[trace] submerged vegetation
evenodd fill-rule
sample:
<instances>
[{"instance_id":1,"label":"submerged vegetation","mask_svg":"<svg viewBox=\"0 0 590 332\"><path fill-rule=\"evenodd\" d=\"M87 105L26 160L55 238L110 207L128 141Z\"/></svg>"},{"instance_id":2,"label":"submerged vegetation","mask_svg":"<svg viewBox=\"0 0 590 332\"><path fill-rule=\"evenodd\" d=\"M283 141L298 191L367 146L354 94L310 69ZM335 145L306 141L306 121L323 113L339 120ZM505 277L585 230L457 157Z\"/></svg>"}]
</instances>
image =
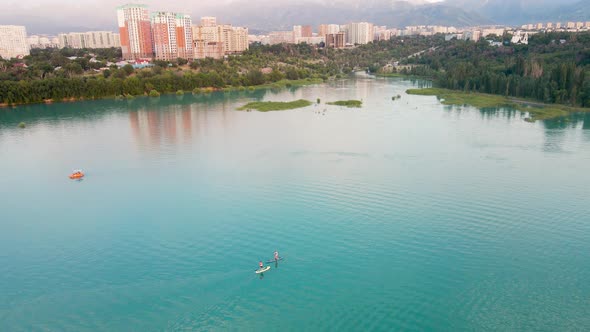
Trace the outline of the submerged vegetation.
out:
<instances>
[{"instance_id":1,"label":"submerged vegetation","mask_svg":"<svg viewBox=\"0 0 590 332\"><path fill-rule=\"evenodd\" d=\"M326 104L330 105L343 106L351 108L360 108L362 105L362 101L356 100L346 100L342 101L328 102Z\"/></svg>"},{"instance_id":2,"label":"submerged vegetation","mask_svg":"<svg viewBox=\"0 0 590 332\"><path fill-rule=\"evenodd\" d=\"M26 126L27 125L23 122L20 122L18 125L19 128L25 128Z\"/></svg>"},{"instance_id":3,"label":"submerged vegetation","mask_svg":"<svg viewBox=\"0 0 590 332\"><path fill-rule=\"evenodd\" d=\"M273 111L287 110L301 108L306 107L312 105L312 102L307 100L301 99L296 101L286 102L273 102L269 101L265 102L251 102L237 109L240 110L247 110L254 109L262 112Z\"/></svg>"}]
</instances>

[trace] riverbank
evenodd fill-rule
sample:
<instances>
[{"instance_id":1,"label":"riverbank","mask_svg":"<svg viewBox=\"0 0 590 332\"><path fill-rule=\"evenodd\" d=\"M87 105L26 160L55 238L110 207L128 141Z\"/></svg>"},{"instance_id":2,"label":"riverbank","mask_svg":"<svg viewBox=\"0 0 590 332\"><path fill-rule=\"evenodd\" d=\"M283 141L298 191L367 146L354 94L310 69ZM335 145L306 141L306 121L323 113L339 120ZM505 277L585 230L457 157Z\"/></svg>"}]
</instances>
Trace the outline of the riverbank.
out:
<instances>
[{"instance_id":1,"label":"riverbank","mask_svg":"<svg viewBox=\"0 0 590 332\"><path fill-rule=\"evenodd\" d=\"M239 91L252 91L266 89L278 89L318 84L324 83L324 80L320 78L308 78L304 79L291 80L285 79L276 82L258 85L233 87L225 87L221 88L215 87L197 87L192 90L192 94L205 94L220 91L226 92ZM124 99L132 99L136 97L149 96L151 95L146 92L142 94L109 95L102 97L70 97L59 99L46 99L32 102L12 103L0 103L0 109L5 108L9 108L24 105L62 103L67 103L91 100L115 99L119 100ZM171 95L178 94L179 90L162 92L157 90L151 90L156 91L161 95ZM190 89L189 91L184 91L184 93L190 93Z\"/></svg>"},{"instance_id":2,"label":"riverbank","mask_svg":"<svg viewBox=\"0 0 590 332\"><path fill-rule=\"evenodd\" d=\"M267 89L279 89L286 88L303 86L316 84L320 84L326 82L320 78L306 78L308 79L290 80L285 79L276 82L259 85L251 86L230 87L222 88L221 91L239 91Z\"/></svg>"},{"instance_id":3,"label":"riverbank","mask_svg":"<svg viewBox=\"0 0 590 332\"><path fill-rule=\"evenodd\" d=\"M533 122L537 120L543 120L556 118L579 112L590 112L590 108L578 108L554 104L548 104L496 95L459 91L437 88L425 88L423 89L409 89L405 92L412 95L435 96L440 99L442 104L447 105L468 105L479 108L503 108L501 107L513 108L522 112L529 113L530 116L525 119L526 121Z\"/></svg>"}]
</instances>

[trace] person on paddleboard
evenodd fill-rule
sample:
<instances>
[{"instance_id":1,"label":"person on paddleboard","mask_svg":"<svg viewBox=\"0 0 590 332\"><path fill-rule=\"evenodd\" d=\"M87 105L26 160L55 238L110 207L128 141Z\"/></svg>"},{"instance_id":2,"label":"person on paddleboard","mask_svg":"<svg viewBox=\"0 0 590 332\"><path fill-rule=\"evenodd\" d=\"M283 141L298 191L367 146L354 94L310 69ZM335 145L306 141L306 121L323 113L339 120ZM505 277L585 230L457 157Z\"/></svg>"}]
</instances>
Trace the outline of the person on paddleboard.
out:
<instances>
[{"instance_id":1,"label":"person on paddleboard","mask_svg":"<svg viewBox=\"0 0 590 332\"><path fill-rule=\"evenodd\" d=\"M279 255L278 251L275 251L274 254L274 260L277 261L279 260Z\"/></svg>"},{"instance_id":2,"label":"person on paddleboard","mask_svg":"<svg viewBox=\"0 0 590 332\"><path fill-rule=\"evenodd\" d=\"M262 261L259 261L259 268L262 269L263 269L264 265Z\"/></svg>"}]
</instances>

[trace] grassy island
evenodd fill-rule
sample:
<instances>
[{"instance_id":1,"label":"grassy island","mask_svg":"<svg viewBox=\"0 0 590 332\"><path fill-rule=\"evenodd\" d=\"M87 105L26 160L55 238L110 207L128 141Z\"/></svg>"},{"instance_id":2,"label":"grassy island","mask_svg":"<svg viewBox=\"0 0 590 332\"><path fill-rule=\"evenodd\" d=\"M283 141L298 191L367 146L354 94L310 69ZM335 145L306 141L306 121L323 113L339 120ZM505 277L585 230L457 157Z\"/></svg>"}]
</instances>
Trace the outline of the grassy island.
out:
<instances>
[{"instance_id":1,"label":"grassy island","mask_svg":"<svg viewBox=\"0 0 590 332\"><path fill-rule=\"evenodd\" d=\"M423 89L410 89L405 92L413 95L434 96L442 100L442 103L446 105L468 105L479 108L491 108L508 107L513 108L522 112L528 112L532 116L526 120L532 122L536 120L542 120L565 116L571 113L590 111L590 109L584 108L577 108L554 104L545 104L537 102L513 98L509 98L504 96L479 93L458 91L438 88L427 88Z\"/></svg>"},{"instance_id":2,"label":"grassy island","mask_svg":"<svg viewBox=\"0 0 590 332\"><path fill-rule=\"evenodd\" d=\"M347 100L343 101L328 102L327 105L345 106L351 108L360 108L362 105L362 101L356 100Z\"/></svg>"},{"instance_id":3,"label":"grassy island","mask_svg":"<svg viewBox=\"0 0 590 332\"><path fill-rule=\"evenodd\" d=\"M240 110L246 110L253 109L257 110L261 112L287 110L294 109L306 107L312 105L312 102L307 100L301 99L296 101L288 102L273 102L269 101L265 102L251 102L237 109Z\"/></svg>"}]
</instances>

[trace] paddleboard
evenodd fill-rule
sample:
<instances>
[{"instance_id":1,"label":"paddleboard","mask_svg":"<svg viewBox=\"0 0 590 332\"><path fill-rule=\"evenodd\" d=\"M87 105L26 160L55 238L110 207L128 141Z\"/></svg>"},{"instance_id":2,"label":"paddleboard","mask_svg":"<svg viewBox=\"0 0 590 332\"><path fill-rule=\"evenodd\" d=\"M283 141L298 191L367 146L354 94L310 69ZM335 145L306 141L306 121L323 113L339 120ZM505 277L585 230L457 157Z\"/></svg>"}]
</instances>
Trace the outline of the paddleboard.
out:
<instances>
[{"instance_id":1,"label":"paddleboard","mask_svg":"<svg viewBox=\"0 0 590 332\"><path fill-rule=\"evenodd\" d=\"M270 270L271 267L269 266L267 266L261 269L256 270L255 273L258 274L263 273L269 270Z\"/></svg>"},{"instance_id":2,"label":"paddleboard","mask_svg":"<svg viewBox=\"0 0 590 332\"><path fill-rule=\"evenodd\" d=\"M269 264L277 262L273 259L274 260L270 260L265 263ZM283 257L279 257L278 261L284 260L283 259Z\"/></svg>"}]
</instances>

